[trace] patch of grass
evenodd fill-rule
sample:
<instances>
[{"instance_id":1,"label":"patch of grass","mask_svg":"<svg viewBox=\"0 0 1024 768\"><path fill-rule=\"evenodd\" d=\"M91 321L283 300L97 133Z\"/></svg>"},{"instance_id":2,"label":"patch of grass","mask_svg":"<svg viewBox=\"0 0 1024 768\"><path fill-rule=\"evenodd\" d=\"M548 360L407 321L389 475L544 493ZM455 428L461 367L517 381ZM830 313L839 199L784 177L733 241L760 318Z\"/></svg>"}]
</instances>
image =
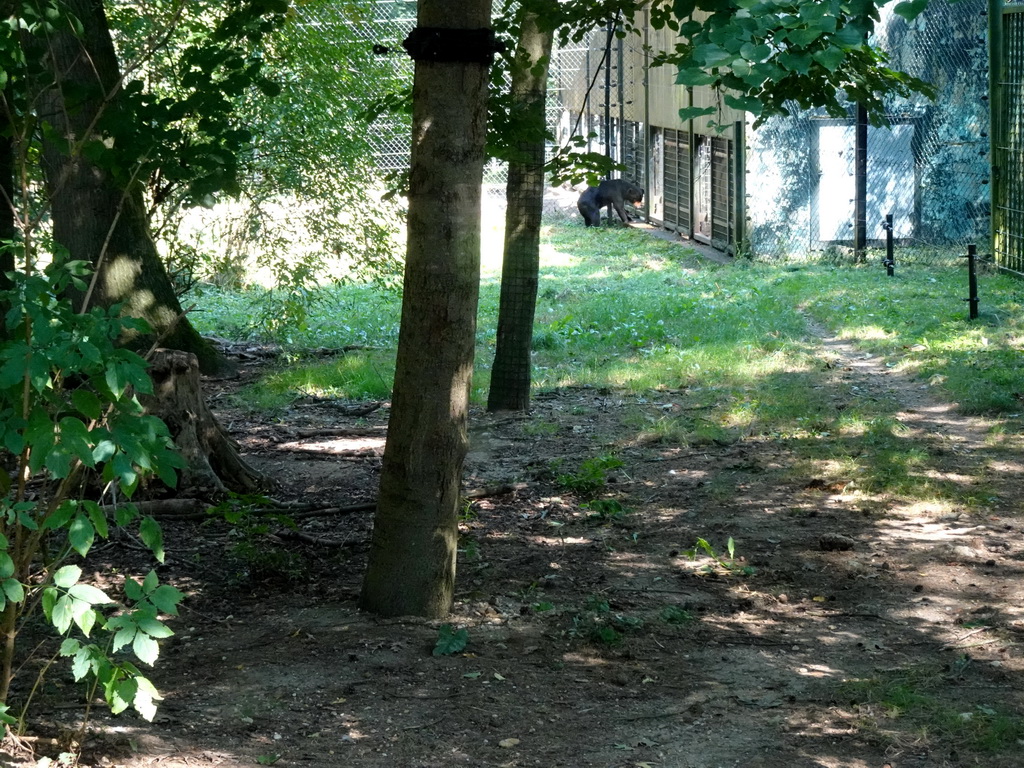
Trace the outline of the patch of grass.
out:
<instances>
[{"instance_id":1,"label":"patch of grass","mask_svg":"<svg viewBox=\"0 0 1024 768\"><path fill-rule=\"evenodd\" d=\"M189 295L200 307L188 317L199 332L228 338L280 343L296 349L324 347L337 348L352 345L360 345L394 350L397 342L402 297L396 292L383 290L368 284L345 283L325 286L310 294L312 305L303 321L296 324L284 324L271 331L261 319L277 299L272 291L257 287L241 291L230 291L204 285Z\"/></svg>"},{"instance_id":2,"label":"patch of grass","mask_svg":"<svg viewBox=\"0 0 1024 768\"><path fill-rule=\"evenodd\" d=\"M641 631L644 625L643 619L613 612L607 599L593 594L588 599L580 612L573 616L569 636L580 638L599 645L615 646L622 642L626 634Z\"/></svg>"},{"instance_id":3,"label":"patch of grass","mask_svg":"<svg viewBox=\"0 0 1024 768\"><path fill-rule=\"evenodd\" d=\"M667 605L659 612L659 618L667 624L676 625L686 624L692 622L694 618L693 614L689 611L674 605Z\"/></svg>"},{"instance_id":4,"label":"patch of grass","mask_svg":"<svg viewBox=\"0 0 1024 768\"><path fill-rule=\"evenodd\" d=\"M559 426L556 422L548 421L536 420L523 423L522 428L523 433L528 436L550 436L555 434L559 431Z\"/></svg>"},{"instance_id":5,"label":"patch of grass","mask_svg":"<svg viewBox=\"0 0 1024 768\"><path fill-rule=\"evenodd\" d=\"M1024 718L996 703L967 703L956 692L956 687L935 668L915 667L885 676L880 676L843 683L838 692L839 698L860 707L869 727L881 727L912 731L925 745L992 754L1011 749L1019 749L1020 740L1024 738Z\"/></svg>"},{"instance_id":6,"label":"patch of grass","mask_svg":"<svg viewBox=\"0 0 1024 768\"><path fill-rule=\"evenodd\" d=\"M905 370L945 392L967 412L980 413L1020 412L1019 394L1024 390L1024 367L1019 364L1024 345L1024 283L999 274L981 274L980 281L981 304L986 311L981 320L969 321L967 304L960 299L967 294L966 270L960 266L940 268L916 267L891 280L878 268L809 269L787 274L775 286L791 300L834 331L872 353L886 356L889 366Z\"/></svg>"},{"instance_id":7,"label":"patch of grass","mask_svg":"<svg viewBox=\"0 0 1024 768\"><path fill-rule=\"evenodd\" d=\"M560 487L578 494L586 496L592 495L605 486L610 471L624 466L623 462L615 456L609 455L602 455L584 460L575 472L559 474L556 478L556 482Z\"/></svg>"},{"instance_id":8,"label":"patch of grass","mask_svg":"<svg viewBox=\"0 0 1024 768\"><path fill-rule=\"evenodd\" d=\"M239 404L257 410L276 410L303 396L319 398L356 400L365 399L385 399L390 397L394 374L394 360L392 355L376 352L354 352L326 361L319 361L278 368L238 394Z\"/></svg>"},{"instance_id":9,"label":"patch of grass","mask_svg":"<svg viewBox=\"0 0 1024 768\"><path fill-rule=\"evenodd\" d=\"M644 397L652 390L670 393L677 409L638 408L630 424L642 441L658 441L670 447L697 447L760 438L783 442L805 459L802 467L813 479L832 472L861 492L956 500L979 491L941 480L929 447L909 438L894 418L898 404L876 392L849 395L807 324L808 319L883 360L890 369L905 372L969 412L1004 414L1024 413L1024 283L990 273L981 275L983 321L967 320L965 269L954 258L952 267L908 266L891 279L878 267L809 260L795 267L737 261L727 267L702 261L684 247L625 229L589 229L565 221L545 224L534 337L533 374L535 390L585 386ZM289 342L297 347L365 344L376 349L330 362L294 366L273 374L242 397L257 408L278 408L302 394L357 399L390 396L400 307L398 296L347 284L323 289L321 311L309 313L307 327L290 332ZM476 362L471 400L484 403L493 359L501 279L496 263L485 269L481 283ZM201 330L234 337L252 337L249 319L261 293L231 294L210 289L202 294L203 311L193 316ZM1020 439L1022 421L1009 418L992 439L1006 445ZM712 497L727 501L736 490L724 475L707 488ZM533 421L522 427L526 435L554 434L558 425ZM564 473L571 491L582 469ZM585 417L589 407L576 403L569 411ZM484 251L500 254L500 239Z\"/></svg>"},{"instance_id":10,"label":"patch of grass","mask_svg":"<svg viewBox=\"0 0 1024 768\"><path fill-rule=\"evenodd\" d=\"M581 505L581 508L588 510L588 518L604 523L613 522L618 523L624 521L630 510L622 505L617 499L595 499Z\"/></svg>"}]
</instances>

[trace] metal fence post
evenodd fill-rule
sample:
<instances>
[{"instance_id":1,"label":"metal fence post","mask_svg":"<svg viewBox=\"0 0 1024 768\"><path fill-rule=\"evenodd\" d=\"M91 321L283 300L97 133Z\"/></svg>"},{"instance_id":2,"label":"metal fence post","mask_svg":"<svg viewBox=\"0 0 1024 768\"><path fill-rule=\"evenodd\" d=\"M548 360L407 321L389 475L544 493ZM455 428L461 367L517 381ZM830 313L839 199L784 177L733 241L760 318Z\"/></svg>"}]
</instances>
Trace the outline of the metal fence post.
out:
<instances>
[{"instance_id":1,"label":"metal fence post","mask_svg":"<svg viewBox=\"0 0 1024 768\"><path fill-rule=\"evenodd\" d=\"M978 318L978 307L979 301L977 284L976 247L975 243L968 246L968 268L969 298L965 299L969 304L969 318L973 320Z\"/></svg>"},{"instance_id":2,"label":"metal fence post","mask_svg":"<svg viewBox=\"0 0 1024 768\"><path fill-rule=\"evenodd\" d=\"M893 214L887 214L885 218L885 222L883 226L886 232L886 256L884 262L888 276L894 276L894 237Z\"/></svg>"}]
</instances>

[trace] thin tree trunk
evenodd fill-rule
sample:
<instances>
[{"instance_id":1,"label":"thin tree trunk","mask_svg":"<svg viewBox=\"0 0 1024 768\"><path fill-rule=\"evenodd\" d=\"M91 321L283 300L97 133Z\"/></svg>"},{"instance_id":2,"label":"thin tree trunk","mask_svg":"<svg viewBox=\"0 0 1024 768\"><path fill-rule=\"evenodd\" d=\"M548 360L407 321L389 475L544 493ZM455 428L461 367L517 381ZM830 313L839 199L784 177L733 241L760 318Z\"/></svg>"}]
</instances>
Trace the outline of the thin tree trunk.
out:
<instances>
[{"instance_id":1,"label":"thin tree trunk","mask_svg":"<svg viewBox=\"0 0 1024 768\"><path fill-rule=\"evenodd\" d=\"M102 140L90 134L96 117L117 99L121 74L101 0L64 0L63 6L83 23L83 32L79 37L66 30L55 33L45 42L54 82L40 97L40 118L51 126L58 140L44 139L43 166L51 207L54 239L72 259L93 263L98 275L88 304L106 307L120 303L127 314L145 319L152 328L153 336L125 340L130 346L145 347L157 338L163 346L193 352L206 372L216 371L224 364L223 358L199 336L183 314L182 308L150 234L140 183L136 181L120 182L82 154L82 140ZM77 308L85 305L85 292L69 293ZM40 43L26 38L26 46L32 50Z\"/></svg>"},{"instance_id":2,"label":"thin tree trunk","mask_svg":"<svg viewBox=\"0 0 1024 768\"><path fill-rule=\"evenodd\" d=\"M363 585L361 607L379 614L439 617L449 613L453 599L461 473L467 446L467 411L473 364L479 275L481 185L484 160L488 66L481 63L427 61L421 58L416 63L413 96L413 126L407 249L402 315L393 399L368 566ZM481 29L490 27L490 0L421 0L418 7L418 28Z\"/></svg>"},{"instance_id":3,"label":"thin tree trunk","mask_svg":"<svg viewBox=\"0 0 1024 768\"><path fill-rule=\"evenodd\" d=\"M510 162L508 171L505 239L495 358L492 369L487 410L529 410L532 373L531 348L538 286L540 235L544 188L545 112L548 67L553 41L553 30L540 28L536 14L524 11L511 86L514 103L521 105L527 115L526 129L530 136L519 145L519 155Z\"/></svg>"}]
</instances>

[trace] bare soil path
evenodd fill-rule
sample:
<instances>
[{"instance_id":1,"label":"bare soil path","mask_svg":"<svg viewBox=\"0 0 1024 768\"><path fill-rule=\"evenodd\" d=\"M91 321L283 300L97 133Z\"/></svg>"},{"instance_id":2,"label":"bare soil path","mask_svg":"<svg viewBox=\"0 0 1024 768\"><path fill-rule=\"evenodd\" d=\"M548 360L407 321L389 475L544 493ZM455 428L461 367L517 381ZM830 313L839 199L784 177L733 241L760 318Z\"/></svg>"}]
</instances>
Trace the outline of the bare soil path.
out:
<instances>
[{"instance_id":1,"label":"bare soil path","mask_svg":"<svg viewBox=\"0 0 1024 768\"><path fill-rule=\"evenodd\" d=\"M511 491L474 500L462 525L458 602L449 623L470 633L464 653L433 657L439 622L376 620L355 608L372 514L359 512L302 518L300 541L284 525L240 535L222 524L167 520L169 563L164 572L191 595L153 677L166 697L155 723L93 715L85 764L206 768L260 765L443 768L449 766L567 766L701 768L920 768L1024 766L1024 691L1020 445L992 439L992 424L935 399L932 390L811 325L827 395L840 403L863 397L894 402L895 426L913 460L901 469L915 482L976 488L977 505L951 505L940 498L906 507L863 486L834 437L817 435L752 435L728 444L653 440L650 424L695 406L686 390L637 395L582 389L542 394L530 416L474 414L466 487L513 486ZM283 499L348 506L373 500L387 408L355 421L329 402L298 403L286 417L263 423L221 407L249 460L281 481ZM585 507L555 481L558 475L606 453L620 458L601 497L621 505ZM63 707L74 688L55 679L39 710L58 741L74 729L83 712ZM686 556L700 537L721 559ZM991 752L991 732L1011 734Z\"/></svg>"}]
</instances>

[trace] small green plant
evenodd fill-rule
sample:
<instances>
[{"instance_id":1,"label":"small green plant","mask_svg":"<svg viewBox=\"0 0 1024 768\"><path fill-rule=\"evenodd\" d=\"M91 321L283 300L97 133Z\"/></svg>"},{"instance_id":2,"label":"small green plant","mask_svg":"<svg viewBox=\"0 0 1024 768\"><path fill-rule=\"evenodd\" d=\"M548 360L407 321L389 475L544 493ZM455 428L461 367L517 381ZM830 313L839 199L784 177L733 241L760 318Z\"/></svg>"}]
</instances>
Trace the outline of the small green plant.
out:
<instances>
[{"instance_id":1,"label":"small green plant","mask_svg":"<svg viewBox=\"0 0 1024 768\"><path fill-rule=\"evenodd\" d=\"M663 608L659 615L660 619L667 624L678 625L691 622L694 618L692 613L675 605L668 605Z\"/></svg>"},{"instance_id":2,"label":"small green plant","mask_svg":"<svg viewBox=\"0 0 1024 768\"><path fill-rule=\"evenodd\" d=\"M115 714L133 706L145 719L153 718L159 694L128 655L149 666L158 658L158 640L173 634L159 617L176 614L182 594L171 585L161 585L153 570L140 583L129 578L124 581L124 600L116 600L97 587L81 582L82 569L72 561L86 557L97 538L109 538L111 527L133 527L159 563L164 559L162 531L155 519L141 516L129 500L146 477L158 477L172 488L184 461L177 455L165 424L145 412L136 395L152 393L144 359L116 344L125 333L148 333L144 322L121 316L120 307L76 311L64 297L72 285L85 293L89 271L84 263L55 261L40 274L27 262L24 270L7 274L13 287L0 293L0 305L6 309L0 321L0 547L0 632L9 639L0 655L0 720L22 733L33 694L20 704L19 716L12 715L7 700L16 672L14 639L20 625L37 607L62 640L59 655L70 659L75 681L89 681L89 701L99 689ZM87 497L87 489L101 487L106 504Z\"/></svg>"},{"instance_id":3,"label":"small green plant","mask_svg":"<svg viewBox=\"0 0 1024 768\"><path fill-rule=\"evenodd\" d=\"M642 619L612 612L609 602L601 596L593 595L587 599L581 612L574 616L569 631L570 636L581 638L596 643L609 646L621 643L625 634L641 630L645 624Z\"/></svg>"},{"instance_id":4,"label":"small green plant","mask_svg":"<svg viewBox=\"0 0 1024 768\"><path fill-rule=\"evenodd\" d=\"M267 497L257 494L230 494L208 512L212 518L221 518L232 526L229 536L235 540L228 553L240 563L240 575L255 583L271 583L292 584L308 577L308 567L304 557L274 542L268 535L276 528L295 530L299 527L289 515L277 512L265 512L274 505Z\"/></svg>"},{"instance_id":5,"label":"small green plant","mask_svg":"<svg viewBox=\"0 0 1024 768\"><path fill-rule=\"evenodd\" d=\"M595 499L580 505L582 509L586 509L590 511L589 518L602 522L622 522L629 513L629 509L625 507L617 499Z\"/></svg>"},{"instance_id":6,"label":"small green plant","mask_svg":"<svg viewBox=\"0 0 1024 768\"><path fill-rule=\"evenodd\" d=\"M460 652L464 650L468 644L469 636L468 630L464 628L455 629L449 624L445 624L440 627L437 640L432 653L436 656L452 655Z\"/></svg>"},{"instance_id":7,"label":"small green plant","mask_svg":"<svg viewBox=\"0 0 1024 768\"><path fill-rule=\"evenodd\" d=\"M605 455L591 458L583 461L575 473L560 474L556 479L556 483L567 490L583 495L591 495L603 488L607 481L607 476L610 471L624 466L623 462L614 455Z\"/></svg>"},{"instance_id":8,"label":"small green plant","mask_svg":"<svg viewBox=\"0 0 1024 768\"><path fill-rule=\"evenodd\" d=\"M466 561L471 562L477 561L481 559L479 543L474 539L463 536L460 539L461 546L458 551Z\"/></svg>"},{"instance_id":9,"label":"small green plant","mask_svg":"<svg viewBox=\"0 0 1024 768\"><path fill-rule=\"evenodd\" d=\"M714 561L714 565L705 565L701 570L710 573L720 569L730 574L749 576L757 572L753 566L741 564L736 557L734 539L730 536L727 542L725 555L718 554L710 543L704 538L698 538L694 548L684 552L688 559L694 560L702 553Z\"/></svg>"},{"instance_id":10,"label":"small green plant","mask_svg":"<svg viewBox=\"0 0 1024 768\"><path fill-rule=\"evenodd\" d=\"M463 523L470 522L478 518L478 514L473 499L462 498L461 501L460 509L458 517L459 522Z\"/></svg>"},{"instance_id":11,"label":"small green plant","mask_svg":"<svg viewBox=\"0 0 1024 768\"><path fill-rule=\"evenodd\" d=\"M556 422L548 421L531 421L523 424L522 429L523 433L528 436L550 436L555 434L559 431L559 426Z\"/></svg>"}]
</instances>

